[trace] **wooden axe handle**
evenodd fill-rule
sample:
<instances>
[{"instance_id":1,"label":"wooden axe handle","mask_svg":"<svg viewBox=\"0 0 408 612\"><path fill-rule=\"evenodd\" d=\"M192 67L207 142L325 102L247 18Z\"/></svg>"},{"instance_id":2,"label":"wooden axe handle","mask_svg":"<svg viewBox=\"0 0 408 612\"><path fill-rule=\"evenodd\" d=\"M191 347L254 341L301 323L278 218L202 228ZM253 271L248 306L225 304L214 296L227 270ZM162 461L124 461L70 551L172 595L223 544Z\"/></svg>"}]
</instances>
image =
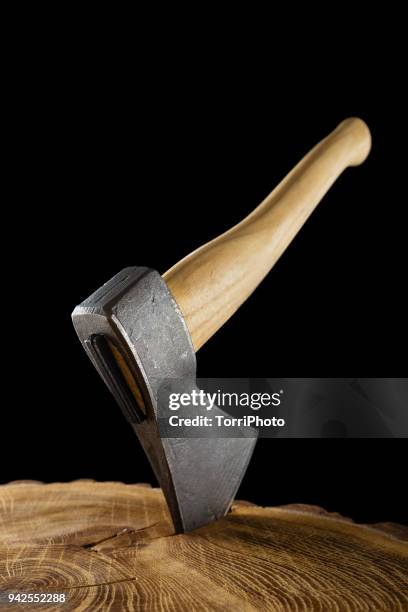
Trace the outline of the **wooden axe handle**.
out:
<instances>
[{"instance_id":1,"label":"wooden axe handle","mask_svg":"<svg viewBox=\"0 0 408 612\"><path fill-rule=\"evenodd\" d=\"M188 255L166 272L163 277L182 311L196 351L220 328L256 288L290 243L324 195L345 168L361 164L369 153L371 142L369 128L360 118L349 118L344 121L331 133L310 151L252 213L232 228Z\"/></svg>"}]
</instances>

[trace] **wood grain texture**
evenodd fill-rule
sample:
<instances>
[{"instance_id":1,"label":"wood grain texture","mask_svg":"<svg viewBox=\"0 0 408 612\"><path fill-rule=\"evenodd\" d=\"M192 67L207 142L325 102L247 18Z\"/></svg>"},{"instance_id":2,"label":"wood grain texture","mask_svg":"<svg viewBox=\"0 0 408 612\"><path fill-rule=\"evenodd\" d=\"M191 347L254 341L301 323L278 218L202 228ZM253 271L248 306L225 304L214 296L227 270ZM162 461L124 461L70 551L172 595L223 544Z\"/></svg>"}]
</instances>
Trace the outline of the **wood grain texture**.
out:
<instances>
[{"instance_id":1,"label":"wood grain texture","mask_svg":"<svg viewBox=\"0 0 408 612\"><path fill-rule=\"evenodd\" d=\"M288 246L333 183L347 167L361 164L370 152L371 140L369 129L361 119L351 118L344 121L330 134L313 148L249 216L231 229L197 249L166 272L163 277L176 300L184 317L196 351L221 327L256 288Z\"/></svg>"},{"instance_id":2,"label":"wood grain texture","mask_svg":"<svg viewBox=\"0 0 408 612\"><path fill-rule=\"evenodd\" d=\"M3 599L9 591L66 593L68 603L62 606L38 605L34 607L0 604L1 609L138 611L297 611L408 611L408 529L397 525L364 526L314 507L300 505L274 508L262 508L243 502L236 502L231 513L224 519L191 533L174 536L162 492L146 486L110 482L76 481L69 483L44 484L33 482L13 483L0 487L0 589Z\"/></svg>"}]
</instances>

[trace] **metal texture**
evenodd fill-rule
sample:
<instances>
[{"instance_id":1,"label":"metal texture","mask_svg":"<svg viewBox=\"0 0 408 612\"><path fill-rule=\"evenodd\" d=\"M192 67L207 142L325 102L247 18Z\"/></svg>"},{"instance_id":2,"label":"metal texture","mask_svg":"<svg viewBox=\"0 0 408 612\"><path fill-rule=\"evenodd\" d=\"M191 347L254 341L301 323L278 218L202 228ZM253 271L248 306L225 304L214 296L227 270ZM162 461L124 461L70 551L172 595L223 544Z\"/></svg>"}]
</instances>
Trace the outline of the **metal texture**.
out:
<instances>
[{"instance_id":1,"label":"metal texture","mask_svg":"<svg viewBox=\"0 0 408 612\"><path fill-rule=\"evenodd\" d=\"M189 393L196 388L196 359L190 336L180 311L164 281L156 271L142 267L131 267L123 270L76 308L72 316L76 331L89 357L119 404L142 444L166 498L176 531L181 532L192 530L224 515L229 509L250 460L257 437L199 438L184 438L180 427L180 438L160 438L159 422L169 417L168 405L163 399L163 385L179 393ZM126 387L126 382L108 353L112 344L121 355L135 380L143 398L143 410ZM214 407L213 414L225 414L219 408Z\"/></svg>"}]
</instances>

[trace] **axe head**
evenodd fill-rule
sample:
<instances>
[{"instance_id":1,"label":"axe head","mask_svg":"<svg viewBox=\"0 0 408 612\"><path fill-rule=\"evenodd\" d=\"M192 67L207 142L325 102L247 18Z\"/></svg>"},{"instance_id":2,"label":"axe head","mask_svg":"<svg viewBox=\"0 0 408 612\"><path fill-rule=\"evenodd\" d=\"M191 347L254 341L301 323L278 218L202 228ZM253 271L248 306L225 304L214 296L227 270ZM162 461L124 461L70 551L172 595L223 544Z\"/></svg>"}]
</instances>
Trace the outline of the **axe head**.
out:
<instances>
[{"instance_id":1,"label":"axe head","mask_svg":"<svg viewBox=\"0 0 408 612\"><path fill-rule=\"evenodd\" d=\"M145 267L129 267L120 272L75 309L72 316L75 329L86 352L123 411L144 449L166 498L176 532L190 531L222 516L228 511L250 460L257 439L239 431L239 437L183 437L184 427L177 427L177 437L162 437L160 423L169 421L169 408L163 388L189 394L196 389L196 359L190 336L180 311L169 290L158 272ZM212 409L214 415L224 415L223 411L216 407Z\"/></svg>"}]
</instances>

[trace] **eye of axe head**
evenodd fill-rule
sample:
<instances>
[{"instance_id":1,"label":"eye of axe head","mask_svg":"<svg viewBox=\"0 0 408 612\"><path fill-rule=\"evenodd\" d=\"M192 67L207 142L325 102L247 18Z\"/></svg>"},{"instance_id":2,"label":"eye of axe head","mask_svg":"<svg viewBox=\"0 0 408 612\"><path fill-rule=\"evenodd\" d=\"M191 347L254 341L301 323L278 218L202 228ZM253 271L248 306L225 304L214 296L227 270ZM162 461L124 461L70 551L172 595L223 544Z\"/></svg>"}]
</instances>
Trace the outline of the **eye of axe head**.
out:
<instances>
[{"instance_id":1,"label":"eye of axe head","mask_svg":"<svg viewBox=\"0 0 408 612\"><path fill-rule=\"evenodd\" d=\"M176 532L189 531L224 515L228 510L245 472L257 438L160 438L159 421L169 417L168 404L161 400L163 383L173 380L179 393L190 393L196 388L196 359L190 336L180 311L168 288L158 272L147 268L131 267L123 270L104 285L75 309L72 316L75 329L89 357L120 406L143 446L166 498ZM213 408L213 414L224 414L219 408Z\"/></svg>"}]
</instances>

